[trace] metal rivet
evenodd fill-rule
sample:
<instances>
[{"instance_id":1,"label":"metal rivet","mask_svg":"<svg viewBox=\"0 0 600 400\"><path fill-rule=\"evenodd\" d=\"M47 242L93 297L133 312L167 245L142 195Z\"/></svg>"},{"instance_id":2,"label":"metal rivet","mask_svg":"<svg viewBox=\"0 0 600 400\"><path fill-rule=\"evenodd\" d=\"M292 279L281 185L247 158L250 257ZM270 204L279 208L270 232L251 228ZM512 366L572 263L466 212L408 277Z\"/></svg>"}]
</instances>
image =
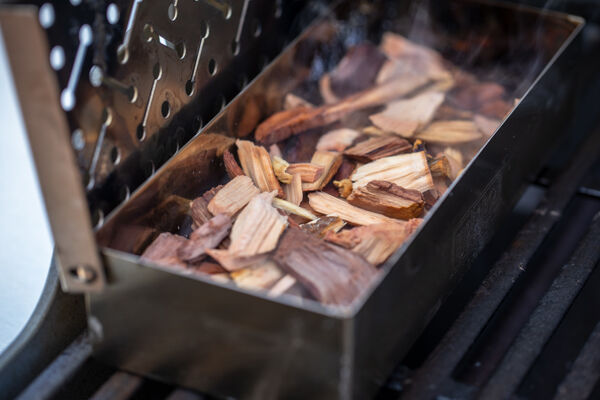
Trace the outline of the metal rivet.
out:
<instances>
[{"instance_id":1,"label":"metal rivet","mask_svg":"<svg viewBox=\"0 0 600 400\"><path fill-rule=\"evenodd\" d=\"M97 275L93 268L88 265L80 264L69 268L69 273L73 278L78 280L82 283L89 284L96 280Z\"/></svg>"}]
</instances>

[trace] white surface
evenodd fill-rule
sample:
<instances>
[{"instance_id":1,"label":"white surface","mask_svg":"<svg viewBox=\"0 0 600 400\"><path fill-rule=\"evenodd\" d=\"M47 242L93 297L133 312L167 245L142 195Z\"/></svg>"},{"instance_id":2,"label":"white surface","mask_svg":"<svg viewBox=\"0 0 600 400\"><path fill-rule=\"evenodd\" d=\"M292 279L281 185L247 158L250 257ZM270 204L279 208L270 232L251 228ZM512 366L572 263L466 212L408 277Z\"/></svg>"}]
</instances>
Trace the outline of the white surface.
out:
<instances>
[{"instance_id":1,"label":"white surface","mask_svg":"<svg viewBox=\"0 0 600 400\"><path fill-rule=\"evenodd\" d=\"M49 266L53 246L29 147L12 80L3 40L0 35L0 230L0 353L18 335L31 314L40 296Z\"/></svg>"}]
</instances>

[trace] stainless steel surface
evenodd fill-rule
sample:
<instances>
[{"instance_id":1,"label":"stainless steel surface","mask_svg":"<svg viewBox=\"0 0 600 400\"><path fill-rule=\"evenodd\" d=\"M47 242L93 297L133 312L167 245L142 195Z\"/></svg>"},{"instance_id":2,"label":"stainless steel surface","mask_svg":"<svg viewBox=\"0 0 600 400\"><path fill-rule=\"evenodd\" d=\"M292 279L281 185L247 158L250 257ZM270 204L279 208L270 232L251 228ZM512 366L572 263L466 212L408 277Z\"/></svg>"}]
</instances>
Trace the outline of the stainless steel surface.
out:
<instances>
[{"instance_id":1,"label":"stainless steel surface","mask_svg":"<svg viewBox=\"0 0 600 400\"><path fill-rule=\"evenodd\" d=\"M291 28L290 22L301 1L292 1L283 6L281 0L179 0L164 2L129 0L110 2L34 1L39 6L39 18L48 35L49 48L43 56L50 59L57 76L61 92L57 99L68 116L70 136L95 226L101 226L105 216L117 206L128 199L130 194L191 138L267 64L281 49Z\"/></svg>"},{"instance_id":2,"label":"stainless steel surface","mask_svg":"<svg viewBox=\"0 0 600 400\"><path fill-rule=\"evenodd\" d=\"M197 277L182 276L168 269L140 264L138 257L124 253L141 250L140 235L153 229L174 230L172 215L149 213L157 205L175 196L191 199L225 178L211 133L223 133L235 137L249 130L240 128L245 113L256 109L260 120L280 107L282 96L305 79L314 81L323 70L314 66L336 62L330 29L314 29L290 48L194 139L108 219L98 234L110 282L104 292L87 296L89 311L98 339L95 348L96 357L124 368L188 387L241 398L367 398L379 387L399 358L403 355L486 242L519 195L523 180L538 168L564 126L572 93L569 89L556 90L556 81L565 89L576 78L571 71L577 48L573 41L583 24L579 18L475 2L458 2L431 17L429 26L402 24L406 4L389 3L359 7L351 1L338 10L338 18L348 17L352 24L342 25L348 45L367 36L377 42L382 29L397 29L410 36L416 26L432 46L449 53L453 40L481 44L481 37L489 34L488 48L480 53L448 55L455 60L470 60L470 56L483 65L490 62L522 100L430 214L418 233L385 265L376 286L350 309L328 309L308 300L299 304L291 298L274 299ZM525 64L513 54L530 54ZM251 128L259 121L249 118Z\"/></svg>"},{"instance_id":3,"label":"stainless steel surface","mask_svg":"<svg viewBox=\"0 0 600 400\"><path fill-rule=\"evenodd\" d=\"M33 6L13 6L0 8L0 25L12 72L13 79L45 202L56 248L55 253L60 270L61 284L64 290L79 292L87 290L101 290L104 285L104 271L101 264L89 216L88 208L68 136L68 128L66 119L56 100L59 94L55 76L51 68L47 57L48 51L45 35L39 25L37 11Z\"/></svg>"}]
</instances>

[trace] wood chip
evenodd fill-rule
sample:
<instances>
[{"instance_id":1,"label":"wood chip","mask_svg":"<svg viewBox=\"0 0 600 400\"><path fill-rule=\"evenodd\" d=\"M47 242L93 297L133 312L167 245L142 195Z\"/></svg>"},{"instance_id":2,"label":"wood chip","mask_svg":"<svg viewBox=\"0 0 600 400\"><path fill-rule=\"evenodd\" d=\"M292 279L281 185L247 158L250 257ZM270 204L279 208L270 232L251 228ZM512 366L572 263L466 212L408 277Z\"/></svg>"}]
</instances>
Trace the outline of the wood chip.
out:
<instances>
[{"instance_id":1,"label":"wood chip","mask_svg":"<svg viewBox=\"0 0 600 400\"><path fill-rule=\"evenodd\" d=\"M399 100L388 104L383 112L372 115L370 117L371 122L382 130L395 133L404 137L412 137L415 132L430 122L435 114L438 107L443 103L445 96L442 92L429 91L406 100Z\"/></svg>"},{"instance_id":2,"label":"wood chip","mask_svg":"<svg viewBox=\"0 0 600 400\"><path fill-rule=\"evenodd\" d=\"M219 185L207 191L201 196L195 199L190 203L190 207L191 215L193 222L192 228L195 229L199 227L210 220L214 216L208 209L208 204L214 197L223 187L223 185Z\"/></svg>"},{"instance_id":3,"label":"wood chip","mask_svg":"<svg viewBox=\"0 0 600 400\"><path fill-rule=\"evenodd\" d=\"M277 297L285 293L295 285L297 284L297 279L287 273L285 276L281 278L278 282L274 284L267 294L268 296L273 297Z\"/></svg>"},{"instance_id":4,"label":"wood chip","mask_svg":"<svg viewBox=\"0 0 600 400\"><path fill-rule=\"evenodd\" d=\"M412 79L416 76L421 77L425 77L435 81L444 83L444 87L448 88L452 86L454 81L451 74L444 66L442 57L433 49L417 44L408 40L400 35L386 31L383 36L380 46L381 49L389 58L380 69L376 82L383 83L393 79Z\"/></svg>"},{"instance_id":5,"label":"wood chip","mask_svg":"<svg viewBox=\"0 0 600 400\"><path fill-rule=\"evenodd\" d=\"M196 273L212 275L219 274L225 274L228 272L222 267L217 263L205 261L197 265L189 265L188 267L192 272Z\"/></svg>"},{"instance_id":6,"label":"wood chip","mask_svg":"<svg viewBox=\"0 0 600 400\"><path fill-rule=\"evenodd\" d=\"M441 121L432 123L422 131L417 134L416 137L425 141L425 142L445 144L459 144L471 142L480 139L482 136L474 122L458 120L456 121Z\"/></svg>"},{"instance_id":7,"label":"wood chip","mask_svg":"<svg viewBox=\"0 0 600 400\"><path fill-rule=\"evenodd\" d=\"M314 105L306 100L294 94L290 93L289 93L285 96L284 100L284 104L283 108L286 110L292 109L298 107L309 107L314 108Z\"/></svg>"},{"instance_id":8,"label":"wood chip","mask_svg":"<svg viewBox=\"0 0 600 400\"><path fill-rule=\"evenodd\" d=\"M452 181L457 178L462 170L464 166L464 161L462 153L460 151L450 147L444 149L443 154L449 162L450 166L450 173L451 171L450 177Z\"/></svg>"},{"instance_id":9,"label":"wood chip","mask_svg":"<svg viewBox=\"0 0 600 400\"><path fill-rule=\"evenodd\" d=\"M423 220L418 219L412 219L404 224L392 223L394 224L380 224L358 227L335 234L332 232L326 235L325 240L341 245L361 255L373 265L379 265L386 261L410 236Z\"/></svg>"},{"instance_id":10,"label":"wood chip","mask_svg":"<svg viewBox=\"0 0 600 400\"><path fill-rule=\"evenodd\" d=\"M488 137L493 135L497 128L500 126L501 122L500 120L486 117L482 115L474 115L473 121L481 133Z\"/></svg>"},{"instance_id":11,"label":"wood chip","mask_svg":"<svg viewBox=\"0 0 600 400\"><path fill-rule=\"evenodd\" d=\"M499 84L492 82L474 82L464 86L459 86L449 94L451 103L456 105L461 108L468 110L476 110L480 108L482 104L488 103L500 99L502 99L505 94L505 89Z\"/></svg>"},{"instance_id":12,"label":"wood chip","mask_svg":"<svg viewBox=\"0 0 600 400\"><path fill-rule=\"evenodd\" d=\"M276 156L282 158L283 158L282 152L277 144L272 144L269 148L269 153L270 157L274 157Z\"/></svg>"},{"instance_id":13,"label":"wood chip","mask_svg":"<svg viewBox=\"0 0 600 400\"><path fill-rule=\"evenodd\" d=\"M428 210L432 208L440 197L441 197L439 191L438 193L437 189L434 188L427 191L423 192L423 196L425 203L425 208Z\"/></svg>"},{"instance_id":14,"label":"wood chip","mask_svg":"<svg viewBox=\"0 0 600 400\"><path fill-rule=\"evenodd\" d=\"M254 197L248 204L239 214L233 226L231 233L231 244L228 250L233 254L248 256L270 252L276 247L279 237L288 225L287 218L282 215L271 205L276 192L262 193Z\"/></svg>"},{"instance_id":15,"label":"wood chip","mask_svg":"<svg viewBox=\"0 0 600 400\"><path fill-rule=\"evenodd\" d=\"M300 228L306 232L317 235L318 237L323 238L329 231L336 232L340 230L346 225L344 221L340 218L336 216L324 216L308 223L300 225Z\"/></svg>"},{"instance_id":16,"label":"wood chip","mask_svg":"<svg viewBox=\"0 0 600 400\"><path fill-rule=\"evenodd\" d=\"M408 94L427 83L430 79L418 76L410 80L402 79L397 79L353 95L337 103L314 108L302 107L282 111L273 115L259 125L256 130L255 135L256 140L264 144L268 145L282 141L293 135L302 133L314 128L324 127L338 121L353 112L366 108L378 106Z\"/></svg>"},{"instance_id":17,"label":"wood chip","mask_svg":"<svg viewBox=\"0 0 600 400\"><path fill-rule=\"evenodd\" d=\"M302 183L300 174L293 174L292 179L290 183L283 186L284 191L286 200L294 205L299 206L303 199Z\"/></svg>"},{"instance_id":18,"label":"wood chip","mask_svg":"<svg viewBox=\"0 0 600 400\"><path fill-rule=\"evenodd\" d=\"M459 109L448 104L444 103L437 110L434 116L433 120L473 120L474 114L470 111Z\"/></svg>"},{"instance_id":19,"label":"wood chip","mask_svg":"<svg viewBox=\"0 0 600 400\"><path fill-rule=\"evenodd\" d=\"M255 186L250 178L244 175L233 179L224 186L213 198L208 205L208 210L214 215L223 213L228 215L233 216L247 204L252 198L260 193L260 190Z\"/></svg>"},{"instance_id":20,"label":"wood chip","mask_svg":"<svg viewBox=\"0 0 600 400\"><path fill-rule=\"evenodd\" d=\"M293 163L295 164L290 164L286 171L292 175L300 175L301 182L312 183L318 180L322 176L324 171L324 167L319 165L308 163Z\"/></svg>"},{"instance_id":21,"label":"wood chip","mask_svg":"<svg viewBox=\"0 0 600 400\"><path fill-rule=\"evenodd\" d=\"M440 154L434 158L429 161L429 168L431 173L434 178L439 177L445 177L452 180L452 172L450 163L448 159L444 154Z\"/></svg>"},{"instance_id":22,"label":"wood chip","mask_svg":"<svg viewBox=\"0 0 600 400\"><path fill-rule=\"evenodd\" d=\"M235 177L244 175L243 171L235 159L233 155L229 150L225 150L223 154L224 165L227 173L230 179L234 179Z\"/></svg>"},{"instance_id":23,"label":"wood chip","mask_svg":"<svg viewBox=\"0 0 600 400\"><path fill-rule=\"evenodd\" d=\"M353 188L353 184L351 180L352 179L344 179L340 181L334 180L333 183L336 188L338 188L339 193L341 197L346 198L352 193Z\"/></svg>"},{"instance_id":24,"label":"wood chip","mask_svg":"<svg viewBox=\"0 0 600 400\"><path fill-rule=\"evenodd\" d=\"M191 207L190 207L193 223L194 228L198 227L209 221L213 216L208 209L208 203L203 197L199 197L191 202Z\"/></svg>"},{"instance_id":25,"label":"wood chip","mask_svg":"<svg viewBox=\"0 0 600 400\"><path fill-rule=\"evenodd\" d=\"M184 245L188 241L184 237L164 232L159 235L141 255L142 260L150 261L160 265L185 268L187 265L184 261L179 258L177 253L180 246Z\"/></svg>"},{"instance_id":26,"label":"wood chip","mask_svg":"<svg viewBox=\"0 0 600 400\"><path fill-rule=\"evenodd\" d=\"M334 177L334 179L339 181L350 178L356 167L356 162L347 158L348 157L344 157L342 163Z\"/></svg>"},{"instance_id":27,"label":"wood chip","mask_svg":"<svg viewBox=\"0 0 600 400\"><path fill-rule=\"evenodd\" d=\"M314 236L294 228L290 228L283 236L280 246L275 254L274 259L282 269L293 276L306 287L313 296L324 304L332 305L349 306L364 290L368 288L376 274L377 270L359 255L327 243Z\"/></svg>"},{"instance_id":28,"label":"wood chip","mask_svg":"<svg viewBox=\"0 0 600 400\"><path fill-rule=\"evenodd\" d=\"M406 140L395 136L380 136L368 139L357 144L344 152L347 157L363 162L368 162L409 151L412 149L412 145Z\"/></svg>"},{"instance_id":29,"label":"wood chip","mask_svg":"<svg viewBox=\"0 0 600 400\"><path fill-rule=\"evenodd\" d=\"M289 163L282 158L274 155L271 159L273 170L276 176L281 183L288 184L292 181L292 175L286 172L286 169L289 167Z\"/></svg>"},{"instance_id":30,"label":"wood chip","mask_svg":"<svg viewBox=\"0 0 600 400\"><path fill-rule=\"evenodd\" d=\"M353 205L371 211L379 213L392 218L405 219L405 220L418 217L423 213L424 207L424 202L423 197L420 191L412 189L405 189L393 183L384 181L371 181L366 186L358 187L348 196L347 201Z\"/></svg>"},{"instance_id":31,"label":"wood chip","mask_svg":"<svg viewBox=\"0 0 600 400\"><path fill-rule=\"evenodd\" d=\"M324 74L319 81L319 90L325 104L333 104L338 102L341 100L334 93L331 87L331 80L329 74Z\"/></svg>"},{"instance_id":32,"label":"wood chip","mask_svg":"<svg viewBox=\"0 0 600 400\"><path fill-rule=\"evenodd\" d=\"M423 192L434 188L433 179L429 170L427 159L424 151L412 153L383 158L361 166L356 169L351 178L354 183L354 188L365 186L370 182L376 180L391 182L406 189L414 189Z\"/></svg>"},{"instance_id":33,"label":"wood chip","mask_svg":"<svg viewBox=\"0 0 600 400\"><path fill-rule=\"evenodd\" d=\"M230 274L232 279L238 287L250 290L265 290L270 288L285 275L284 274L275 262L269 260L241 269L234 271Z\"/></svg>"},{"instance_id":34,"label":"wood chip","mask_svg":"<svg viewBox=\"0 0 600 400\"><path fill-rule=\"evenodd\" d=\"M315 192L308 195L310 207L319 213L327 215L336 216L353 225L368 225L380 223L395 222L397 221L379 214L356 207L343 200L322 192Z\"/></svg>"},{"instance_id":35,"label":"wood chip","mask_svg":"<svg viewBox=\"0 0 600 400\"><path fill-rule=\"evenodd\" d=\"M232 223L230 216L223 214L217 214L215 217L192 232L190 239L179 247L177 251L177 256L185 262L194 263L198 262L204 259L206 255L206 250L216 248L229 233Z\"/></svg>"},{"instance_id":36,"label":"wood chip","mask_svg":"<svg viewBox=\"0 0 600 400\"><path fill-rule=\"evenodd\" d=\"M318 166L323 168L323 172L319 178L313 182L304 182L302 185L304 191L313 191L320 190L328 184L336 173L342 162L342 157L340 153L324 151L316 151L313 156L310 164Z\"/></svg>"},{"instance_id":37,"label":"wood chip","mask_svg":"<svg viewBox=\"0 0 600 400\"><path fill-rule=\"evenodd\" d=\"M323 151L333 151L340 152L344 151L347 147L351 145L354 141L361 133L352 129L343 128L330 131L322 136L317 143L316 150Z\"/></svg>"},{"instance_id":38,"label":"wood chip","mask_svg":"<svg viewBox=\"0 0 600 400\"><path fill-rule=\"evenodd\" d=\"M228 250L216 249L207 249L206 253L219 263L226 271L234 271L249 267L265 261L270 256L267 254L241 255L237 253L233 253Z\"/></svg>"},{"instance_id":39,"label":"wood chip","mask_svg":"<svg viewBox=\"0 0 600 400\"><path fill-rule=\"evenodd\" d=\"M345 55L340 61L334 70L329 73L331 89L336 96L342 98L372 87L381 67L386 60L386 56L380 51L378 47L370 43L366 42L357 45L349 49Z\"/></svg>"},{"instance_id":40,"label":"wood chip","mask_svg":"<svg viewBox=\"0 0 600 400\"><path fill-rule=\"evenodd\" d=\"M281 199L275 198L273 201L273 206L286 212L292 214L299 216L308 220L316 220L318 217L313 214L309 211L290 202Z\"/></svg>"},{"instance_id":41,"label":"wood chip","mask_svg":"<svg viewBox=\"0 0 600 400\"><path fill-rule=\"evenodd\" d=\"M263 192L267 192L276 191L279 196L284 196L283 191L274 173L270 157L266 150L261 146L255 146L252 142L243 140L237 140L238 154L242 168L245 174L252 179L257 187Z\"/></svg>"}]
</instances>

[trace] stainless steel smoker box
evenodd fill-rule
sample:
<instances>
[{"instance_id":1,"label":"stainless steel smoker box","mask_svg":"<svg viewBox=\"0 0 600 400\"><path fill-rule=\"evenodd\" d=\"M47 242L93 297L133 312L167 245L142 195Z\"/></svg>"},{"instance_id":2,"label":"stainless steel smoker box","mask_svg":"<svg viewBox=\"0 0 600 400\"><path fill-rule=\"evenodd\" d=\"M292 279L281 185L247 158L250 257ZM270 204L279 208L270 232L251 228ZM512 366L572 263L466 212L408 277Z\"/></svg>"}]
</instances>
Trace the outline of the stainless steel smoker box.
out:
<instances>
[{"instance_id":1,"label":"stainless steel smoker box","mask_svg":"<svg viewBox=\"0 0 600 400\"><path fill-rule=\"evenodd\" d=\"M584 23L578 17L510 5L476 1L458 1L431 5L386 1L346 1L316 21L249 84L221 112L147 180L96 228L102 269L96 270L93 259L87 264L65 262L73 253L68 243L57 241L59 262L63 268L63 285L85 291L89 329L95 339L95 357L124 369L202 391L238 398L322 398L365 399L377 390L486 243L520 194L524 179L535 171L559 136L569 111L575 74L571 70L577 49L575 38ZM226 174L216 154L212 133L240 137L249 134L257 123L280 108L285 94L316 78L341 58L344 48L366 38L377 43L383 31L393 30L434 47L458 65L474 71L483 69L515 91L519 103L427 217L415 235L386 263L373 287L349 308L327 308L317 303L288 296L276 298L140 261L138 254L154 230L177 230L181 220L176 198L191 199L223 180ZM39 171L49 164L40 155L39 124L27 120L43 107L25 94L32 86L28 73L37 66L23 66L28 57L18 56L10 59ZM163 89L170 107L156 125L158 141L168 135L162 129L180 118L193 119L197 103L175 105L181 89L168 86L184 79L175 72L178 78L169 78ZM43 121L59 120L48 128L61 132L58 90L48 76L40 76L38 92L57 95L45 98L49 110ZM9 20L3 12L0 22L9 51L25 41L17 35L29 19ZM60 235L62 222L49 203L49 211L54 233ZM45 197L60 196L44 187L44 180L58 181L40 171ZM64 195L64 201L79 196L84 190L75 188ZM141 56L139 48L127 54L118 48L119 58ZM98 193L88 189L88 201L97 205ZM115 115L106 112L101 119L104 128ZM153 92L164 70L154 71ZM35 40L28 44L41 53L45 47ZM120 103L100 97L98 101L117 107ZM148 133L134 129L130 136L141 138ZM156 38L154 31L145 30L149 43ZM144 152L132 154L141 166ZM219 87L209 83L209 93L219 93ZM76 160L68 159L66 169L73 170ZM135 127L118 120L120 129ZM69 113L70 126L79 121ZM237 14L237 2L228 11ZM104 178L116 180L109 170ZM141 2L134 1L130 15ZM160 212L152 212L158 204L163 206Z\"/></svg>"}]
</instances>

